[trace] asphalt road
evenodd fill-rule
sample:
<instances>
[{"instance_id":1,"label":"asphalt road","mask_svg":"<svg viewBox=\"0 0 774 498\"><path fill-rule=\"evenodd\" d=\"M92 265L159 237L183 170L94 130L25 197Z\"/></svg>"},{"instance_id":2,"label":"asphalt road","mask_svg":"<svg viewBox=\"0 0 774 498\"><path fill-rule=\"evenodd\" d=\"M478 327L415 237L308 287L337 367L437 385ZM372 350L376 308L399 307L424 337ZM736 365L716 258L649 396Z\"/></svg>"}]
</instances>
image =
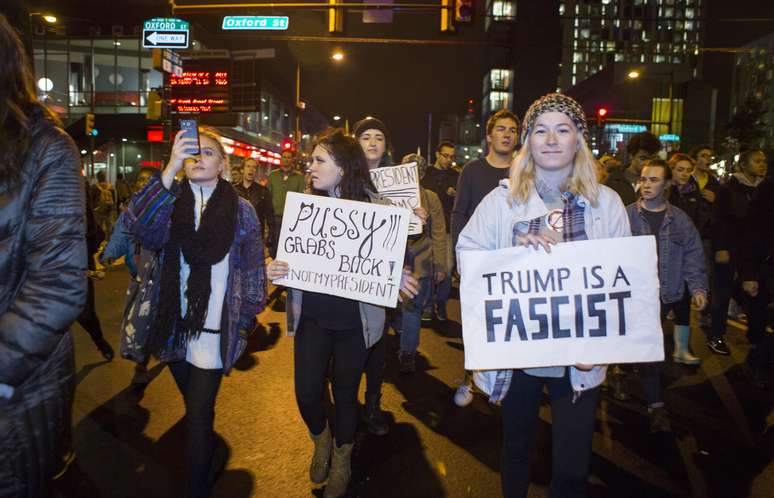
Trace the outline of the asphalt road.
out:
<instances>
[{"instance_id":1,"label":"asphalt road","mask_svg":"<svg viewBox=\"0 0 774 498\"><path fill-rule=\"evenodd\" d=\"M675 433L651 436L636 377L630 377L631 401L617 402L604 390L597 421L590 481L591 497L774 497L774 429L774 393L753 388L744 359L747 347L743 329L729 328L728 341L734 355L721 357L709 354L700 332L693 332L693 350L706 361L698 368L666 364L666 401ZM353 463L352 497L499 497L500 412L479 394L470 406L458 409L451 400L455 388L464 371L458 300L451 300L450 321L423 327L417 373L409 376L397 375L397 337L388 335L388 363L382 404L392 422L389 436L358 435ZM181 493L183 450L183 402L166 367L150 363L152 378L148 385L132 385L133 364L117 357L113 362L105 362L82 328L74 326L78 383L73 418L76 461L56 484L65 497L178 497ZM234 498L322 496L321 490L307 479L312 445L294 402L291 338L286 337L281 302L259 316L260 325L237 369L224 380L217 400L215 428L231 450L227 469L216 484L213 496ZM98 312L108 341L118 348L118 328L128 274L121 266L96 283ZM531 497L545 496L550 476L550 409L545 402L533 452Z\"/></svg>"}]
</instances>

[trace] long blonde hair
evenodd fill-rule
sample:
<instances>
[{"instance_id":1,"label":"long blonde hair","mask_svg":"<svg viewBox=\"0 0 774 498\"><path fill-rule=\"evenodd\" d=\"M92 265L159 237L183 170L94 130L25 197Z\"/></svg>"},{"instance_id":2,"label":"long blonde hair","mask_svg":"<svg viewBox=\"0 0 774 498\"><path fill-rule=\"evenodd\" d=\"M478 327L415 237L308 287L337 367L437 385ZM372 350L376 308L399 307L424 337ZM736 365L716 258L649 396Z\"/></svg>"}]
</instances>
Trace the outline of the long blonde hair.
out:
<instances>
[{"instance_id":1,"label":"long blonde hair","mask_svg":"<svg viewBox=\"0 0 774 498\"><path fill-rule=\"evenodd\" d=\"M595 207L598 205L599 185L597 178L597 162L585 141L582 133L577 133L578 147L573 162L572 170L567 187L569 192L575 194L579 193ZM526 203L535 184L535 165L529 145L529 138L527 137L518 153L512 162L509 179L510 181L509 196L510 202Z\"/></svg>"}]
</instances>

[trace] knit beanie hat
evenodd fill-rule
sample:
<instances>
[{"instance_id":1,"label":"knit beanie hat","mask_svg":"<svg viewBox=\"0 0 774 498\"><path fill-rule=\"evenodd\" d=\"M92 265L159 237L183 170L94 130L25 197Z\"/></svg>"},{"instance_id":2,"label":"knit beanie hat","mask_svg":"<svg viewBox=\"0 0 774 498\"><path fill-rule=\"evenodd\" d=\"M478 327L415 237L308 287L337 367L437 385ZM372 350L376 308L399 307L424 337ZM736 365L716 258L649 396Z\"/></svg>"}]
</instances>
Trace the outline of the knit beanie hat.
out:
<instances>
[{"instance_id":1,"label":"knit beanie hat","mask_svg":"<svg viewBox=\"0 0 774 498\"><path fill-rule=\"evenodd\" d=\"M521 138L521 142L525 143L534 126L535 122L540 115L547 112L561 112L568 116L573 122L579 132L583 134L585 140L588 141L588 128L585 113L582 107L577 101L570 97L559 93L550 93L534 101L526 112L523 122Z\"/></svg>"},{"instance_id":2,"label":"knit beanie hat","mask_svg":"<svg viewBox=\"0 0 774 498\"><path fill-rule=\"evenodd\" d=\"M380 131L384 134L387 147L389 150L390 142L390 137L386 125L381 120L372 117L368 117L357 122L354 126L353 131L353 137L358 140L361 134L370 129L375 129Z\"/></svg>"},{"instance_id":3,"label":"knit beanie hat","mask_svg":"<svg viewBox=\"0 0 774 498\"><path fill-rule=\"evenodd\" d=\"M380 130L384 134L385 140L385 151L380 163L379 167L387 166L392 164L392 146L390 137L386 125L379 119L371 117L367 117L359 121L354 125L353 132L353 137L357 140L359 140L361 134L370 129Z\"/></svg>"}]
</instances>

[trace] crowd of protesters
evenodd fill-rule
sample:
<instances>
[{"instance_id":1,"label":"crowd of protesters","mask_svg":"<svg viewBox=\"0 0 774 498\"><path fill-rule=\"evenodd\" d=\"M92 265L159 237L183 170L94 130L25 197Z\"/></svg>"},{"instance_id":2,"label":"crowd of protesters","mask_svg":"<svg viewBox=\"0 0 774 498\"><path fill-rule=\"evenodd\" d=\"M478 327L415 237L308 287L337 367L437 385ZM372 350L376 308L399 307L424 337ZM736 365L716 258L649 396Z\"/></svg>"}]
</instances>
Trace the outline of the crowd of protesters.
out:
<instances>
[{"instance_id":1,"label":"crowd of protesters","mask_svg":"<svg viewBox=\"0 0 774 498\"><path fill-rule=\"evenodd\" d=\"M0 453L7 465L0 466L0 496L49 496L51 480L71 456L70 413L75 386L71 324L78 320L108 362L116 354L103 335L96 311L93 279L100 277L97 262L106 267L123 258L131 278L121 338L146 352L137 361L144 367L151 354L168 365L185 405L185 497L208 497L227 456L213 430L218 388L246 347L247 339L267 301L267 281L285 277L289 264L276 258L286 195L295 192L388 205L373 187L371 169L416 161L420 180L421 207L413 211L422 223L422 232L408 237L399 306L393 309L328 294L286 288L287 333L294 339L295 399L312 441L309 476L313 483L327 482L324 497L345 496L351 476L351 461L358 425L378 436L388 435L391 426L380 405L389 330L399 335L398 371L409 376L415 371L423 321L449 320L447 305L457 273L456 255L463 251L528 246L550 252L550 245L592 239L654 234L659 262L661 319L671 322L674 362L692 366L702 363L690 346L692 308L712 354L730 355L724 336L732 299L745 311L750 346L747 360L755 387L766 388L772 359L772 338L766 331L774 282L774 180L768 179L765 151L753 148L741 152L735 172L720 178L710 167L715 152L708 146L666 153L656 137L647 131L632 136L620 157L595 158L589 148L586 115L578 102L562 94L549 94L532 103L523 119L506 109L493 114L486 124L487 155L458 167L453 142L441 141L430 159L411 153L397 160L387 124L372 116L357 122L350 134L335 128L317 136L308 162L301 164L293 151L283 151L280 166L272 171L250 158L230 168L218 131L200 126L198 141L177 133L165 168L142 168L128 179L119 174L114 186L100 170L91 184L85 180L76 148L55 117L36 98L26 52L11 26L0 16L0 55L9 84L0 87L6 133L0 136L0 196L3 224L0 260L5 275L0 294ZM583 497L585 493L600 388L608 375L607 365L576 364L518 370L467 372L454 393L453 402L464 408L479 390L503 412L501 487L506 498L528 495L530 450L544 387L551 403L554 440L551 497ZM661 389L661 363L611 367L615 397L627 397L623 375L641 381L652 433L672 430ZM546 223L543 213L560 212L567 230ZM326 379L330 379L335 412L325 411ZM366 383L364 409L359 411L358 394L363 375ZM134 303L153 313L133 313Z\"/></svg>"}]
</instances>

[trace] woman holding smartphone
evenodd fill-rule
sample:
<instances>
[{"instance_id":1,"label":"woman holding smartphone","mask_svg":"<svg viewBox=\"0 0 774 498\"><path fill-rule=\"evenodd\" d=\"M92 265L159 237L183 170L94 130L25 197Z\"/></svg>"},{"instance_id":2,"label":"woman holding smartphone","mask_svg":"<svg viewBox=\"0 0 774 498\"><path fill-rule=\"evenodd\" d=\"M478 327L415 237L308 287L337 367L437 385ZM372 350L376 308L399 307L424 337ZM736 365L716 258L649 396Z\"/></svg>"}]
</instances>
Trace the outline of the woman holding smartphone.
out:
<instances>
[{"instance_id":1,"label":"woman holding smartphone","mask_svg":"<svg viewBox=\"0 0 774 498\"><path fill-rule=\"evenodd\" d=\"M323 495L327 498L345 495L351 474L350 461L357 424L357 397L360 380L369 349L381 340L385 319L385 311L383 307L336 296L290 288L287 297L288 334L294 337L295 388L298 407L314 443L314 451L310 468L310 479L317 484L329 480ZM316 140L309 168L312 194L356 201L390 204L375 193L365 155L355 139L337 129L328 131ZM335 437L332 437L324 406L325 378L331 358L333 358L332 388L335 405ZM286 262L275 260L267 266L267 276L272 280L285 277L290 269ZM400 289L410 297L416 295L418 283L408 270L404 269Z\"/></svg>"},{"instance_id":2,"label":"woman holding smartphone","mask_svg":"<svg viewBox=\"0 0 774 498\"><path fill-rule=\"evenodd\" d=\"M549 252L552 244L581 240L630 236L628 217L619 196L612 190L598 183L596 163L586 143L588 131L584 110L576 101L562 94L549 94L532 103L524 118L521 140L523 144L511 167L510 176L484 198L459 236L457 251L490 250L515 246L528 246ZM552 412L553 468L549 494L552 498L586 497L586 485L600 384L605 378L606 367L576 364L519 370L476 372L473 380L490 393L490 402L502 404L503 442L501 473L503 494L507 498L528 496L530 447L537 423L543 388L547 387Z\"/></svg>"},{"instance_id":3,"label":"woman holding smartphone","mask_svg":"<svg viewBox=\"0 0 774 498\"><path fill-rule=\"evenodd\" d=\"M220 177L226 166L226 155L218 134L212 129L199 127L198 136L182 130L176 135L169 162L161 174L154 177L131 201L126 212L128 226L146 249L159 251L161 268L156 303L150 303L156 314L150 339L151 352L167 363L185 402L187 435L186 454L186 498L209 497L212 484L225 465L225 451L215 458L214 407L222 376L227 374L244 350L248 333L254 329L256 315L263 309L265 302L264 250L259 222L251 205L237 195L230 183ZM178 182L174 178L184 168L186 179Z\"/></svg>"}]
</instances>

